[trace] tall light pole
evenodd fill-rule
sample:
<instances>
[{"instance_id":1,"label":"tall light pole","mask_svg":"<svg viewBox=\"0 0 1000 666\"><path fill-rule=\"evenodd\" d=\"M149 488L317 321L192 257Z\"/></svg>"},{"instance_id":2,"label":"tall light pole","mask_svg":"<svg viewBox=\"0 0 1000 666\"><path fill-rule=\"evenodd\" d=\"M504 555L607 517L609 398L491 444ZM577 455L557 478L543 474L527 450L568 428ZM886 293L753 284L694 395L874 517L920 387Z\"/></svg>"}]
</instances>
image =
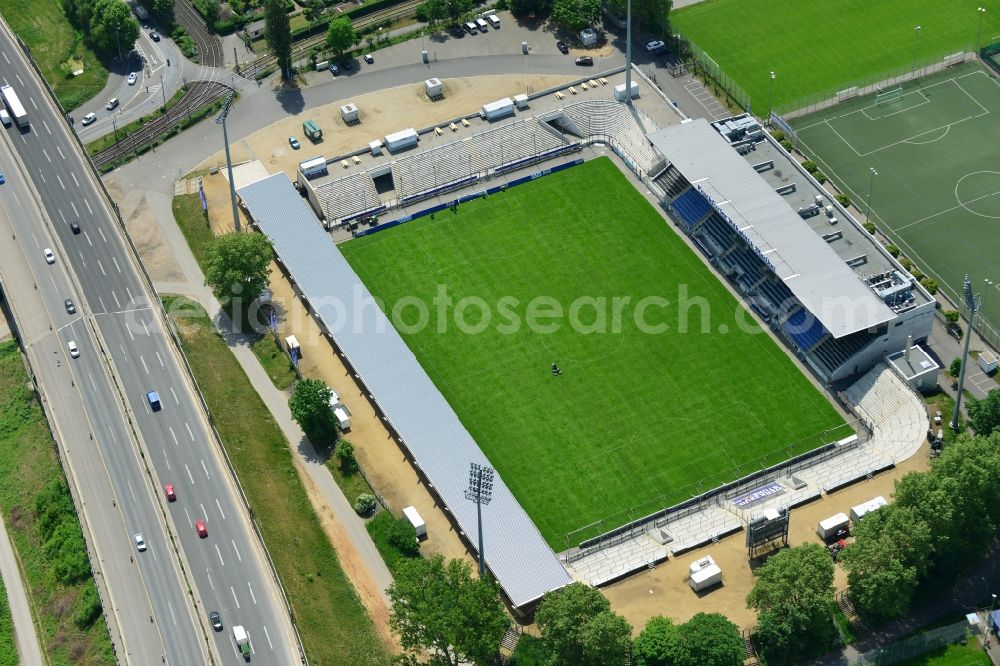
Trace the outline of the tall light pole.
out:
<instances>
[{"instance_id":1,"label":"tall light pole","mask_svg":"<svg viewBox=\"0 0 1000 666\"><path fill-rule=\"evenodd\" d=\"M952 430L959 430L959 420L960 408L964 387L970 343L973 333L975 316L980 311L981 297L974 295L970 278L967 273L964 282L964 298L966 307L969 311L968 320L968 329L966 333L956 397L954 410L951 423Z\"/></svg>"},{"instance_id":2,"label":"tall light pole","mask_svg":"<svg viewBox=\"0 0 1000 666\"><path fill-rule=\"evenodd\" d=\"M911 72L916 72L916 62L919 37L921 30L921 26L917 25L914 30L915 34L915 38L912 61Z\"/></svg>"},{"instance_id":3,"label":"tall light pole","mask_svg":"<svg viewBox=\"0 0 1000 666\"><path fill-rule=\"evenodd\" d=\"M471 462L470 471L469 487L465 492L466 499L475 502L477 507L478 541L478 561L480 578L483 578L486 574L484 554L482 520L481 506L490 502L492 498L492 491L494 475L494 469L489 466Z\"/></svg>"},{"instance_id":4,"label":"tall light pole","mask_svg":"<svg viewBox=\"0 0 1000 666\"><path fill-rule=\"evenodd\" d=\"M772 98L773 86L776 76L774 71L771 71L770 73L768 93L768 111L767 120L769 124L772 111Z\"/></svg>"},{"instance_id":5,"label":"tall light pole","mask_svg":"<svg viewBox=\"0 0 1000 666\"><path fill-rule=\"evenodd\" d=\"M872 167L870 167L870 179L867 198L866 206L865 219L865 223L868 223L871 207L871 200L873 188L874 177L878 175L878 172Z\"/></svg>"},{"instance_id":6,"label":"tall light pole","mask_svg":"<svg viewBox=\"0 0 1000 666\"><path fill-rule=\"evenodd\" d=\"M632 59L632 27L631 0L627 0L627 15L626 38L626 51L625 104L632 105L631 85L632 85L631 73Z\"/></svg>"},{"instance_id":7,"label":"tall light pole","mask_svg":"<svg viewBox=\"0 0 1000 666\"><path fill-rule=\"evenodd\" d=\"M235 94L235 88L233 88L224 103L219 115L216 120L216 124L221 124L223 128L226 159L231 198L232 209L235 231L240 233L241 227L238 212L237 201L231 161L230 149L226 124L226 120Z\"/></svg>"},{"instance_id":8,"label":"tall light pole","mask_svg":"<svg viewBox=\"0 0 1000 666\"><path fill-rule=\"evenodd\" d=\"M161 86L161 93L163 101L163 110L165 113L166 109L165 88L162 74L159 75Z\"/></svg>"},{"instance_id":9,"label":"tall light pole","mask_svg":"<svg viewBox=\"0 0 1000 666\"><path fill-rule=\"evenodd\" d=\"M976 42L975 47L976 52L978 52L980 48L982 27L984 15L986 11L986 7L978 7L977 12L979 17Z\"/></svg>"}]
</instances>

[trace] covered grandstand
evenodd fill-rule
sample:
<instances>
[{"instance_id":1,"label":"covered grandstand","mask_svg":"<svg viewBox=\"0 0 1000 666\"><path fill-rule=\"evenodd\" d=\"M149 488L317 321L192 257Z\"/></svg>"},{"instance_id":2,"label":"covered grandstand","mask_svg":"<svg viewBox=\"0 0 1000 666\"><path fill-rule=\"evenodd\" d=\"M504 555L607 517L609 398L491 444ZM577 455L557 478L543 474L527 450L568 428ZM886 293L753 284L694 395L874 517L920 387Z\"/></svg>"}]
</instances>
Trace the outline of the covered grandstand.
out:
<instances>
[{"instance_id":1,"label":"covered grandstand","mask_svg":"<svg viewBox=\"0 0 1000 666\"><path fill-rule=\"evenodd\" d=\"M834 247L847 230L858 232L847 212L837 208L839 217L819 214L826 193L811 195L810 208L795 210L781 192L796 192L796 186L772 187L759 171L774 168L774 161L761 160L759 170L703 119L652 132L648 138L670 163L655 181L665 193L665 206L675 221L726 278L746 297L748 302L813 369L824 382L830 383L863 373L889 353L902 348L908 335L920 341L929 334L935 304L913 279L866 236L863 243L850 243L851 256L843 257ZM820 233L806 221L815 216L830 229L843 222L835 231ZM789 159L788 172L796 169Z\"/></svg>"},{"instance_id":2,"label":"covered grandstand","mask_svg":"<svg viewBox=\"0 0 1000 666\"><path fill-rule=\"evenodd\" d=\"M476 505L466 500L470 463L490 463L374 300L283 172L239 188L239 196L253 223L270 239L278 258L326 334L340 352L421 473L473 550L477 530ZM486 564L515 608L529 606L547 592L572 582L567 572L499 475L495 476L492 499L483 519Z\"/></svg>"}]
</instances>

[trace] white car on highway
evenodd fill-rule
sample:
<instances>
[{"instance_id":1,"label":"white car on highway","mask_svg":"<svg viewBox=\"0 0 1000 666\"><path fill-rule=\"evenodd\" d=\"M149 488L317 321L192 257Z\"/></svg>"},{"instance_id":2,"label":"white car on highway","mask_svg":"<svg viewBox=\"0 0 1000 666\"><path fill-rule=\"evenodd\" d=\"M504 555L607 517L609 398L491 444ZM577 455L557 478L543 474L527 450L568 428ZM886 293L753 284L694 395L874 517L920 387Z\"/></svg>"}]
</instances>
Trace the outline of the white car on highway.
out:
<instances>
[{"instance_id":1,"label":"white car on highway","mask_svg":"<svg viewBox=\"0 0 1000 666\"><path fill-rule=\"evenodd\" d=\"M55 255L51 248L46 248L43 250L43 254L46 261L50 265L55 263Z\"/></svg>"},{"instance_id":2,"label":"white car on highway","mask_svg":"<svg viewBox=\"0 0 1000 666\"><path fill-rule=\"evenodd\" d=\"M134 535L135 544L138 551L143 552L147 549L146 543L142 534L139 533Z\"/></svg>"},{"instance_id":3,"label":"white car on highway","mask_svg":"<svg viewBox=\"0 0 1000 666\"><path fill-rule=\"evenodd\" d=\"M70 354L72 358L77 358L80 356L80 352L77 346L76 342L72 340L68 342L68 349Z\"/></svg>"},{"instance_id":4,"label":"white car on highway","mask_svg":"<svg viewBox=\"0 0 1000 666\"><path fill-rule=\"evenodd\" d=\"M82 125L86 126L95 122L96 118L96 113L92 112L85 115L82 120Z\"/></svg>"}]
</instances>

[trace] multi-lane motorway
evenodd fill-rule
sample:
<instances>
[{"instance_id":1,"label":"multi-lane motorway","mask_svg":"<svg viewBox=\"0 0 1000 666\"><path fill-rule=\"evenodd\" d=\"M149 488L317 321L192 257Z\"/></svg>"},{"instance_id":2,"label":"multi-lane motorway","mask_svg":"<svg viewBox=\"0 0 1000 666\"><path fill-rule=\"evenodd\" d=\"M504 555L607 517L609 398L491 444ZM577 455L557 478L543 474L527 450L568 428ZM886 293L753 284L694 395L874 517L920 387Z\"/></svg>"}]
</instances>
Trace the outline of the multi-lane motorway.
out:
<instances>
[{"instance_id":1,"label":"multi-lane motorway","mask_svg":"<svg viewBox=\"0 0 1000 666\"><path fill-rule=\"evenodd\" d=\"M78 426L93 433L94 453L89 462L104 467L104 487L84 489L84 496L101 497L120 515L120 527L93 531L99 553L117 549L137 567L139 591L108 584L129 653L158 656L129 659L135 663L205 664L208 647L223 664L240 662L230 631L234 623L244 625L250 637L254 663L288 665L301 661L294 634L277 587L208 426L204 412L166 330L155 301L117 221L67 127L7 30L0 30L0 79L14 86L31 120L31 131L5 130L46 218L31 214L27 188L22 189L9 221L31 269L56 334L45 344L58 340L61 350L52 350L50 362L69 371L86 413ZM130 625L140 618L155 626L158 645L137 647L130 640ZM206 621L209 610L220 611L225 628L215 633ZM146 392L158 391L163 409L151 412ZM162 490L166 483L175 485L177 502L167 502ZM193 526L198 519L207 522L208 536L201 539ZM149 547L143 553L136 549L134 534L142 534ZM78 359L63 351L72 339L81 350ZM63 306L66 298L74 299L78 312L70 315ZM45 263L43 248L53 248L55 264ZM18 170L5 168L9 180L19 177ZM76 482L93 483L94 475Z\"/></svg>"}]
</instances>

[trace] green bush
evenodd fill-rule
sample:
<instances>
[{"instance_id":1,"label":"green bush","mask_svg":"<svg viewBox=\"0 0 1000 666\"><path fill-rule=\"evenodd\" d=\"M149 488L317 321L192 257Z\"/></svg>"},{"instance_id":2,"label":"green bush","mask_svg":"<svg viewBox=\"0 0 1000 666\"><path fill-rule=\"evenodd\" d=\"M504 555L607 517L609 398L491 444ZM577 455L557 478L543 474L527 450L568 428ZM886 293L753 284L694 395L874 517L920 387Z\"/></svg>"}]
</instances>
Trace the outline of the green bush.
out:
<instances>
[{"instance_id":1,"label":"green bush","mask_svg":"<svg viewBox=\"0 0 1000 666\"><path fill-rule=\"evenodd\" d=\"M876 231L876 227L874 223L867 222L863 224L864 229L871 235L875 235Z\"/></svg>"},{"instance_id":2,"label":"green bush","mask_svg":"<svg viewBox=\"0 0 1000 666\"><path fill-rule=\"evenodd\" d=\"M359 467L354 452L354 447L348 440L342 440L337 443L335 453L341 468L347 474L357 472Z\"/></svg>"},{"instance_id":3,"label":"green bush","mask_svg":"<svg viewBox=\"0 0 1000 666\"><path fill-rule=\"evenodd\" d=\"M359 516L364 517L368 517L375 511L377 504L376 498L369 494L362 494L357 497L354 505L354 509Z\"/></svg>"},{"instance_id":4,"label":"green bush","mask_svg":"<svg viewBox=\"0 0 1000 666\"><path fill-rule=\"evenodd\" d=\"M812 160L807 160L802 163L803 168L810 173L814 173L818 171L818 167Z\"/></svg>"},{"instance_id":5,"label":"green bush","mask_svg":"<svg viewBox=\"0 0 1000 666\"><path fill-rule=\"evenodd\" d=\"M834 198L841 205L846 208L851 206L852 202L851 198L845 194L836 194Z\"/></svg>"},{"instance_id":6,"label":"green bush","mask_svg":"<svg viewBox=\"0 0 1000 666\"><path fill-rule=\"evenodd\" d=\"M958 357L954 358L949 367L949 374L954 377L958 377L961 371L962 363L962 359Z\"/></svg>"},{"instance_id":7,"label":"green bush","mask_svg":"<svg viewBox=\"0 0 1000 666\"><path fill-rule=\"evenodd\" d=\"M901 252L899 248L894 244L889 244L886 248L890 255L897 259L900 256Z\"/></svg>"},{"instance_id":8,"label":"green bush","mask_svg":"<svg viewBox=\"0 0 1000 666\"><path fill-rule=\"evenodd\" d=\"M827 178L823 172L817 170L813 174L814 178L822 185L827 181Z\"/></svg>"},{"instance_id":9,"label":"green bush","mask_svg":"<svg viewBox=\"0 0 1000 666\"><path fill-rule=\"evenodd\" d=\"M900 264L905 270L909 271L913 269L913 264L906 256L902 256L898 259Z\"/></svg>"},{"instance_id":10,"label":"green bush","mask_svg":"<svg viewBox=\"0 0 1000 666\"><path fill-rule=\"evenodd\" d=\"M790 153L793 149L793 145L791 141L787 139L783 139L778 142L784 149Z\"/></svg>"},{"instance_id":11,"label":"green bush","mask_svg":"<svg viewBox=\"0 0 1000 666\"><path fill-rule=\"evenodd\" d=\"M947 310L942 313L947 323L951 326L957 325L960 319L960 313L955 310Z\"/></svg>"},{"instance_id":12,"label":"green bush","mask_svg":"<svg viewBox=\"0 0 1000 666\"><path fill-rule=\"evenodd\" d=\"M918 268L914 267L910 272L913 277L918 281L922 282L926 277L924 273Z\"/></svg>"},{"instance_id":13,"label":"green bush","mask_svg":"<svg viewBox=\"0 0 1000 666\"><path fill-rule=\"evenodd\" d=\"M388 539L389 545L396 549L405 556L410 557L414 556L419 553L419 544L415 530L411 523L405 517L396 519L389 532Z\"/></svg>"},{"instance_id":14,"label":"green bush","mask_svg":"<svg viewBox=\"0 0 1000 666\"><path fill-rule=\"evenodd\" d=\"M781 141L785 140L786 136L782 130L778 129L772 131L772 136L776 141L780 143Z\"/></svg>"},{"instance_id":15,"label":"green bush","mask_svg":"<svg viewBox=\"0 0 1000 666\"><path fill-rule=\"evenodd\" d=\"M920 279L921 285L932 295L936 294L939 289L938 283L933 279L926 276Z\"/></svg>"},{"instance_id":16,"label":"green bush","mask_svg":"<svg viewBox=\"0 0 1000 666\"><path fill-rule=\"evenodd\" d=\"M74 615L73 620L74 624L83 631L91 626L97 618L101 616L102 606L101 601L95 585L92 581L88 581L82 592L79 602L79 607Z\"/></svg>"}]
</instances>

